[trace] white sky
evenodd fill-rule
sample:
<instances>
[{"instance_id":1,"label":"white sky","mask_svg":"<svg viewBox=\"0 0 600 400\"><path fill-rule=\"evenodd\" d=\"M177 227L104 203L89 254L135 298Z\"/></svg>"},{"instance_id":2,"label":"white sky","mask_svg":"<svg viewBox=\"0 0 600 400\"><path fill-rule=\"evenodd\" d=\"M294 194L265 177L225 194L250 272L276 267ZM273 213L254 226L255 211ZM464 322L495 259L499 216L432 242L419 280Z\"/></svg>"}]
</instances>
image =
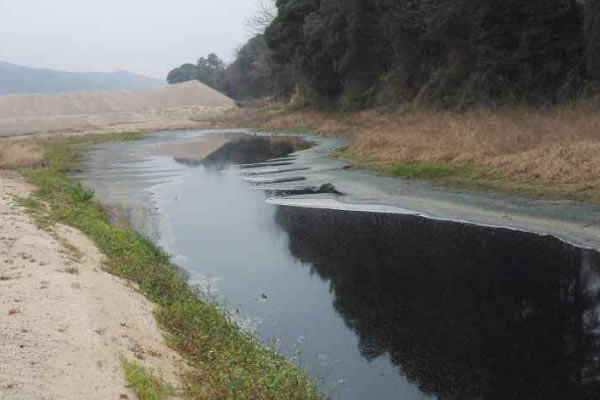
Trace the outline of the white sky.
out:
<instances>
[{"instance_id":1,"label":"white sky","mask_svg":"<svg viewBox=\"0 0 600 400\"><path fill-rule=\"evenodd\" d=\"M73 71L103 71L108 72L123 69L164 80L170 69L186 62L195 62L198 57L214 52L227 61L232 61L234 51L248 39L249 34L244 22L256 10L256 1L250 0L0 0L0 60L17 64Z\"/></svg>"}]
</instances>

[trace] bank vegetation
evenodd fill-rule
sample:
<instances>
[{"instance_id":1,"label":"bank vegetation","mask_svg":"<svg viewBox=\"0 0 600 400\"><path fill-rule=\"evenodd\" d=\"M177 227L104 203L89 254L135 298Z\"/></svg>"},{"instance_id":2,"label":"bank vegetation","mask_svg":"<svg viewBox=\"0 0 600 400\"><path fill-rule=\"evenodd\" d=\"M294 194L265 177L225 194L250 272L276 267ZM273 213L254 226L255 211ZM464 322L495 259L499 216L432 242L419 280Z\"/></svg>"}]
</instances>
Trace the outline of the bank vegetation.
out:
<instances>
[{"instance_id":1,"label":"bank vegetation","mask_svg":"<svg viewBox=\"0 0 600 400\"><path fill-rule=\"evenodd\" d=\"M522 105L546 106L564 103L598 93L600 81L600 2L595 0L263 0L257 16L250 20L256 34L239 50L233 63L227 65L214 54L199 58L198 63L171 71L169 83L192 79L201 80L239 100L269 96L282 98L307 107L352 110L383 106L413 105L458 108L467 108L475 106Z\"/></svg>"}]
</instances>

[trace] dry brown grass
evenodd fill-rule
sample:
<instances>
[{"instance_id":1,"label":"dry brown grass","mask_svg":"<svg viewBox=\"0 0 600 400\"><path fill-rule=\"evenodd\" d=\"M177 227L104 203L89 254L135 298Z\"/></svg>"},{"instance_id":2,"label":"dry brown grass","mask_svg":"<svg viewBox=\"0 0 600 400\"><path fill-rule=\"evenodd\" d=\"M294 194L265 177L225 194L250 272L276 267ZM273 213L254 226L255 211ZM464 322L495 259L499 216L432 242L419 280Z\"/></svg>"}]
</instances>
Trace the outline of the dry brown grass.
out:
<instances>
[{"instance_id":1,"label":"dry brown grass","mask_svg":"<svg viewBox=\"0 0 600 400\"><path fill-rule=\"evenodd\" d=\"M42 164L44 157L44 151L40 141L33 139L4 139L0 141L0 169L9 169L38 166Z\"/></svg>"},{"instance_id":2,"label":"dry brown grass","mask_svg":"<svg viewBox=\"0 0 600 400\"><path fill-rule=\"evenodd\" d=\"M81 142L100 142L114 140L125 140L138 138L142 133L137 131L127 132L114 132L108 131L86 132L79 132L75 131L50 134L38 134L26 136L8 137L0 137L0 171L9 172L16 169L37 167L44 166L45 160L45 148L51 143L56 140L65 140L70 139L74 141L81 140Z\"/></svg>"},{"instance_id":3,"label":"dry brown grass","mask_svg":"<svg viewBox=\"0 0 600 400\"><path fill-rule=\"evenodd\" d=\"M402 163L411 160L427 162L442 161L453 163L469 162L481 168L486 179L492 177L514 182L520 182L566 194L582 194L580 198L599 198L600 190L600 107L593 102L583 103L547 110L520 108L507 110L439 111L386 112L370 111L355 113L335 113L304 111L257 111L247 110L228 114L230 124L245 126L256 126L269 129L308 129L324 134L347 133L355 138L348 152L362 161L384 164Z\"/></svg>"}]
</instances>

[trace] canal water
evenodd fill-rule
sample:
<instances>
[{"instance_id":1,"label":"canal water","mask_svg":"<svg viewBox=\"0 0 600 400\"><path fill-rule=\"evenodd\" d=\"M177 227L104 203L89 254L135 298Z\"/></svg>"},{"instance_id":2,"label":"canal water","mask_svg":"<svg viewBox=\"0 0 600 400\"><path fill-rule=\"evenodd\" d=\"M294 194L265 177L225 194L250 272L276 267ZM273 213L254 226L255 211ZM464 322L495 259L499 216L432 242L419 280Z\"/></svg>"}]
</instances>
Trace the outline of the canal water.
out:
<instances>
[{"instance_id":1,"label":"canal water","mask_svg":"<svg viewBox=\"0 0 600 400\"><path fill-rule=\"evenodd\" d=\"M175 256L175 260L206 293L222 302L264 342L293 358L318 381L323 392L333 398L347 400L374 399L382 400L453 399L467 400L600 399L600 253L577 247L553 237L514 230L438 220L382 210L371 212L287 206L265 201L270 197L310 192L300 168L294 168L296 158L303 153L269 154L247 158L230 149L206 164L157 154L152 148L165 141L187 140L203 132L154 133L142 141L96 145L87 154L83 172L75 177L94 189L103 201ZM284 168L296 179L271 179ZM275 189L284 182L288 190ZM326 193L328 199L341 194ZM311 157L325 157L315 152Z\"/></svg>"}]
</instances>

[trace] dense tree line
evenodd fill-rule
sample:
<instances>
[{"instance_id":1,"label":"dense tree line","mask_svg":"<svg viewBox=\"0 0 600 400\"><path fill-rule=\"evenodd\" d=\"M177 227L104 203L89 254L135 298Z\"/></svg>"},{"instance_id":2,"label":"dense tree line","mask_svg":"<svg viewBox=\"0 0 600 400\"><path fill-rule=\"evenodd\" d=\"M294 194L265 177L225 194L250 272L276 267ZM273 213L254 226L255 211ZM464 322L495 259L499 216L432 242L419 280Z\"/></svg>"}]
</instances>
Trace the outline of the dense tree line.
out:
<instances>
[{"instance_id":1,"label":"dense tree line","mask_svg":"<svg viewBox=\"0 0 600 400\"><path fill-rule=\"evenodd\" d=\"M311 105L335 105L349 109L382 104L415 103L448 106L468 106L472 104L518 102L541 104L564 102L593 91L600 81L600 0L276 0L276 14L265 22L265 32L254 37L239 51L236 60L229 66L220 68L221 80L206 82L236 98L246 98L270 96L285 97ZM189 76L189 63L172 72L173 81Z\"/></svg>"},{"instance_id":2,"label":"dense tree line","mask_svg":"<svg viewBox=\"0 0 600 400\"><path fill-rule=\"evenodd\" d=\"M195 65L188 63L181 66L170 71L167 77L168 84L172 84L181 83L186 81L197 80L201 81L209 86L218 90L222 90L224 82L225 64L216 54L212 53L205 58L201 57Z\"/></svg>"},{"instance_id":3,"label":"dense tree line","mask_svg":"<svg viewBox=\"0 0 600 400\"><path fill-rule=\"evenodd\" d=\"M347 107L358 107L374 103L416 101L420 103L464 104L513 100L540 103L564 101L581 94L592 80L600 80L600 1L594 0L277 0L278 15L266 31L266 40L278 63L292 63L302 78L300 89L312 100L332 101Z\"/></svg>"},{"instance_id":4,"label":"dense tree line","mask_svg":"<svg viewBox=\"0 0 600 400\"><path fill-rule=\"evenodd\" d=\"M174 84L192 80L198 80L238 100L247 100L268 97L284 98L289 96L294 87L291 72L291 64L280 64L273 61L271 50L267 47L263 34L258 34L250 39L246 44L237 51L236 58L231 64L227 65L215 54L209 54L207 58L201 57L196 64L185 64L172 70L168 75L167 80L169 84Z\"/></svg>"},{"instance_id":5,"label":"dense tree line","mask_svg":"<svg viewBox=\"0 0 600 400\"><path fill-rule=\"evenodd\" d=\"M274 61L272 52L267 46L264 35L259 34L249 40L237 53L236 59L227 69L225 73L225 79L224 92L237 99L248 99L264 97L270 97L285 98L294 89L291 67L288 63L278 63Z\"/></svg>"}]
</instances>

